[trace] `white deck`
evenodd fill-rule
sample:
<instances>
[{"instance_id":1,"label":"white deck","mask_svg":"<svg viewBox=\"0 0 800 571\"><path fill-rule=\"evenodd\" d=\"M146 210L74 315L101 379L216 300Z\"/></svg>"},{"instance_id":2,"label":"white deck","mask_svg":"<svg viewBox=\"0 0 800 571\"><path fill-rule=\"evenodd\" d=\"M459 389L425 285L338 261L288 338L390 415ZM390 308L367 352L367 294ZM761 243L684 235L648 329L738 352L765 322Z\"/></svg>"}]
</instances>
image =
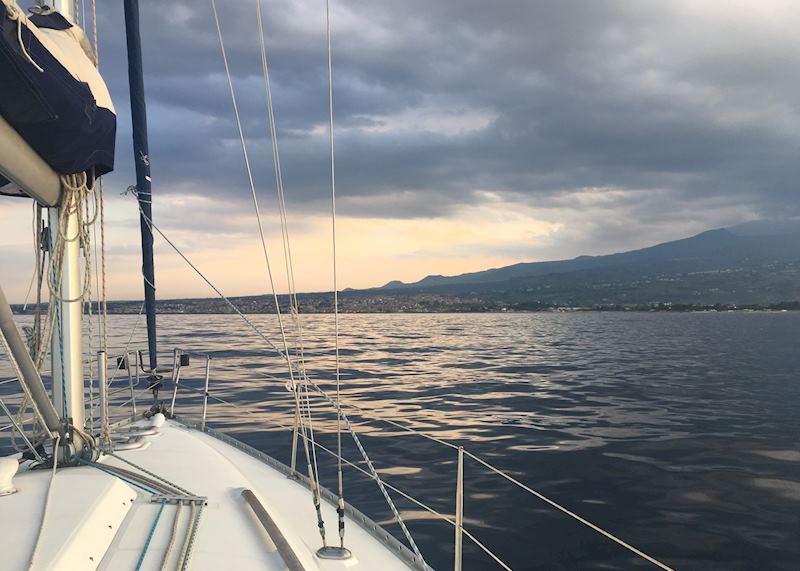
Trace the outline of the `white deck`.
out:
<instances>
[{"instance_id":1,"label":"white deck","mask_svg":"<svg viewBox=\"0 0 800 571\"><path fill-rule=\"evenodd\" d=\"M248 569L285 570L286 565L241 494L242 489L252 490L272 517L306 571L329 571L343 570L408 571L409 567L385 545L349 518L346 524L346 544L355 557L344 561L322 560L314 554L321 544L309 490L256 458L208 434L168 421L144 449L119 452L120 456L208 500L202 514L189 565L192 570ZM151 495L89 465L57 470L41 544L37 553L35 569L74 570L85 569L134 570L161 504L151 503ZM14 480L18 493L0 498L0 567L5 570L27 569L40 525L45 496L50 479L50 469L19 473ZM161 570L178 507L166 503L140 569ZM174 569L189 520L189 506L184 505L166 569ZM322 509L329 544L338 545L337 518L334 507L323 501ZM108 455L100 462L127 469L132 467Z\"/></svg>"}]
</instances>

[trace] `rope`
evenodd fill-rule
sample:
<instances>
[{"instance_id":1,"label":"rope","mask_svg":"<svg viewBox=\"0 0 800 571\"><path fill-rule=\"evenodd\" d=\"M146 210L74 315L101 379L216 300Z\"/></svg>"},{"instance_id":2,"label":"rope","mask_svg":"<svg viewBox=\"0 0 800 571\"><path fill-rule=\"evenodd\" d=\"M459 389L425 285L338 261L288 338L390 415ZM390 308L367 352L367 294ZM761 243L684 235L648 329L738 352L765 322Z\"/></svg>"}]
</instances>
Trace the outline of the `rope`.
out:
<instances>
[{"instance_id":1,"label":"rope","mask_svg":"<svg viewBox=\"0 0 800 571\"><path fill-rule=\"evenodd\" d=\"M259 29L259 37L265 92L267 104L268 130L271 137L278 203L284 258L289 294L290 311L295 327L297 337L296 354L299 360L299 368L302 372L305 368L303 331L299 313L299 308L295 283L293 263L286 210L284 190L280 160L279 150L270 83L268 62L260 1L256 4ZM306 431L304 413L299 395L295 384L295 413L299 430L305 437ZM306 413L308 417L308 430L313 440L314 434L307 385L303 384L302 388L306 406ZM311 461L307 445L307 441L304 437L303 443L308 469L311 470ZM318 472L316 451L312 445L313 465ZM293 453L292 463L294 463L295 448L293 439ZM291 363L289 361L290 377L293 375Z\"/></svg>"},{"instance_id":2,"label":"rope","mask_svg":"<svg viewBox=\"0 0 800 571\"><path fill-rule=\"evenodd\" d=\"M51 286L51 292L50 303L55 306L55 327L58 335L59 361L60 366L59 373L61 383L62 397L62 417L67 419L67 394L65 380L63 372L64 372L63 335L61 317L61 304L56 301ZM54 280L58 279L60 289L60 272L56 275L54 267L51 272L52 276L51 279ZM53 232L49 232L51 248L51 264L53 256ZM48 211L48 218L50 215L50 211ZM52 225L48 226L52 229Z\"/></svg>"},{"instance_id":3,"label":"rope","mask_svg":"<svg viewBox=\"0 0 800 571\"><path fill-rule=\"evenodd\" d=\"M67 243L78 241L81 250L87 255L90 250L87 229L94 221L97 216L85 222L82 212L82 208L86 200L86 195L90 192L94 193L94 188L89 189L87 185L88 178L85 172L77 175L61 175L61 180L64 196L60 209L58 223L58 238L51 253L51 264L56 271L56 275L60 278L63 270L64 252ZM83 287L79 295L74 298L69 299L61 297L61 286L60 281L50 284L50 291L57 301L68 303L83 301L88 290L91 277L90 267L86 267L84 271ZM75 236L71 237L66 234L70 228L69 219L73 214L75 218Z\"/></svg>"},{"instance_id":4,"label":"rope","mask_svg":"<svg viewBox=\"0 0 800 571\"><path fill-rule=\"evenodd\" d=\"M340 541L342 547L344 547L344 501L342 466L341 421L340 407L338 405L340 401L340 359L339 336L339 305L337 275L336 204L335 179L333 94L332 61L332 50L330 4L329 0L326 0L326 28L328 68L329 140L330 162L331 196L332 244L333 266L334 323L336 400L337 404L337 444L338 458L337 462L338 498L339 506L337 510Z\"/></svg>"},{"instance_id":5,"label":"rope","mask_svg":"<svg viewBox=\"0 0 800 571\"><path fill-rule=\"evenodd\" d=\"M57 235L54 236L52 219L48 210L50 249L50 275L47 282L50 293L49 303L55 312L55 325L58 329L59 373L62 396L62 415L65 420L68 416L68 395L64 370L64 343L62 327L62 314L61 307L63 303L81 303L81 313L88 293L91 299L91 249L88 229L97 220L97 199L94 186L90 189L87 184L89 180L87 172L69 175L61 175L60 180L64 196L59 209ZM78 252L82 251L85 258L83 284L80 293L72 298L62 297L62 284L66 245L78 242ZM91 193L95 202L94 212L90 217L87 197ZM74 226L74 236L69 236L70 226Z\"/></svg>"},{"instance_id":6,"label":"rope","mask_svg":"<svg viewBox=\"0 0 800 571\"><path fill-rule=\"evenodd\" d=\"M160 569L160 571L167 571L167 564L172 550L174 546L176 536L179 522L182 504L177 502L169 542L165 550Z\"/></svg>"},{"instance_id":7,"label":"rope","mask_svg":"<svg viewBox=\"0 0 800 571\"><path fill-rule=\"evenodd\" d=\"M465 451L466 454L489 469L562 512L660 568L666 571L674 571L670 567L662 563L568 509L522 483L469 451ZM400 526L419 558L424 560L383 485L382 481L378 475L345 414L337 402L333 401L320 387L305 375L304 381L312 386L331 404L337 409L337 415L344 420L354 439L358 448L391 508ZM273 343L267 339L261 331L191 263L185 255L148 219L148 225L156 230L167 242L212 289L264 340L274 349L280 353ZM386 419L380 419L402 429L422 436L450 447L455 447L455 445ZM287 359L289 355L282 355ZM311 445L315 448L320 445Z\"/></svg>"},{"instance_id":8,"label":"rope","mask_svg":"<svg viewBox=\"0 0 800 571\"><path fill-rule=\"evenodd\" d=\"M96 4L96 0L92 0L91 6L92 28L93 52L94 52L95 66L99 69L99 44L97 32L97 21Z\"/></svg>"},{"instance_id":9,"label":"rope","mask_svg":"<svg viewBox=\"0 0 800 571\"><path fill-rule=\"evenodd\" d=\"M11 422L11 430L10 435L11 443L15 450L22 451L23 447L19 446L16 441L17 427L19 427L19 435L26 442L25 446L31 450L35 456L39 456L34 446L24 433L24 413L29 403L34 413L34 418L44 426L43 418L25 383L22 381L23 377L21 369L18 362L13 355L4 334L0 331L0 344L5 352L20 383L24 396L23 403L19 406L18 413L15 419L0 399L0 404Z\"/></svg>"},{"instance_id":10,"label":"rope","mask_svg":"<svg viewBox=\"0 0 800 571\"><path fill-rule=\"evenodd\" d=\"M101 471L118 478L127 483L150 494L155 494L159 492L152 488L124 476L93 462L90 462L78 457L78 461L83 464L93 467Z\"/></svg>"},{"instance_id":11,"label":"rope","mask_svg":"<svg viewBox=\"0 0 800 571\"><path fill-rule=\"evenodd\" d=\"M487 468L511 482L517 486L594 530L604 536L665 571L674 571L672 568L639 550L621 539L606 531L512 477L471 452L465 450L466 454ZM157 231L161 236L178 254L245 322L256 334L283 357L288 359L261 331L254 323L250 320L218 289L208 279L180 250L162 231L145 217L149 226ZM422 557L395 508L385 489L384 484L375 471L371 462L367 456L365 460L381 490L397 518L400 525L419 557ZM452 448L458 448L451 443L387 419L378 419L404 430L424 437L430 440ZM344 412L339 408L339 413L345 421L362 455L366 456L366 452L360 442ZM304 374L304 383L310 384L334 406L338 406L320 387ZM234 404L214 396L209 396L214 400L239 408ZM363 408L350 404L353 407L365 412ZM470 539L474 538L464 530ZM322 446L316 443L313 448ZM505 568L509 568L504 564L498 561ZM292 429L281 425L281 428Z\"/></svg>"},{"instance_id":12,"label":"rope","mask_svg":"<svg viewBox=\"0 0 800 571\"><path fill-rule=\"evenodd\" d=\"M142 210L139 211L147 222L149 228L156 231L167 243L214 292L238 315L253 329L258 332L259 337L264 341L283 358L288 360L288 356L283 352L253 324L251 320L244 315L233 302L222 293L188 258L147 216L143 214Z\"/></svg>"},{"instance_id":13,"label":"rope","mask_svg":"<svg viewBox=\"0 0 800 571\"><path fill-rule=\"evenodd\" d=\"M211 3L216 25L220 47L228 83L231 100L240 141L246 170L258 226L261 244L267 270L268 281L272 291L285 351L288 356L288 347L281 316L280 307L276 291L267 248L253 176L237 103L222 34L215 0L211 0ZM260 2L255 5L260 15ZM261 20L259 16L259 25Z\"/></svg>"},{"instance_id":14,"label":"rope","mask_svg":"<svg viewBox=\"0 0 800 571\"><path fill-rule=\"evenodd\" d=\"M186 571L188 568L193 549L200 520L203 510L204 504L196 505L196 512L191 524L191 528L188 537L188 543L181 567L181 571Z\"/></svg>"},{"instance_id":15,"label":"rope","mask_svg":"<svg viewBox=\"0 0 800 571\"><path fill-rule=\"evenodd\" d=\"M188 258L144 213L140 207L140 213L147 223L152 232L153 228L211 289L240 317L244 320L253 331L266 343L291 365L290 356L282 351L268 338L261 331L249 318L240 311L238 307L219 290ZM313 476L312 467L318 473L315 448L312 445L310 453L306 448L306 456L309 469L310 479L317 481ZM313 425L309 422L310 425L309 430L313 441ZM318 494L315 487L312 491L312 498ZM308 414L310 414L310 404L307 403ZM317 499L315 506L319 505Z\"/></svg>"},{"instance_id":16,"label":"rope","mask_svg":"<svg viewBox=\"0 0 800 571\"><path fill-rule=\"evenodd\" d=\"M50 481L46 495L39 529L29 563L29 571L34 569L35 561L44 531L51 496L57 468L57 453L60 442L60 435L58 435L55 440L53 450L53 464Z\"/></svg>"},{"instance_id":17,"label":"rope","mask_svg":"<svg viewBox=\"0 0 800 571\"><path fill-rule=\"evenodd\" d=\"M223 38L215 0L211 0L211 4L231 99L250 189L257 221L262 250L266 265L267 275L274 301L282 340L288 364L291 386L295 395L297 395L297 388L289 353L289 349L268 253L253 176L237 103ZM326 546L324 523L321 512L319 494L317 486L312 484L312 497L317 517L317 522L323 545ZM315 453L312 467L306 444L307 461L310 479L314 481L319 479L318 468ZM263 47L263 34L260 2L256 2L256 7L260 32L260 40ZM266 50L262 47L262 64L266 57ZM300 407L300 401L296 396L296 407ZM309 409L309 425L310 423L310 407ZM313 439L313 430L311 434Z\"/></svg>"},{"instance_id":18,"label":"rope","mask_svg":"<svg viewBox=\"0 0 800 571\"><path fill-rule=\"evenodd\" d=\"M188 554L190 538L190 533L192 525L195 520L195 515L197 507L193 502L190 507L189 521L186 534L178 558L176 566L176 570L182 570Z\"/></svg>"},{"instance_id":19,"label":"rope","mask_svg":"<svg viewBox=\"0 0 800 571\"><path fill-rule=\"evenodd\" d=\"M197 269L192 263L164 234L150 219L143 215L149 226L157 231L167 242L187 263L251 328L258 336L266 342L283 357L288 360L288 356L281 352L261 331L258 327L254 324ZM383 495L398 520L399 524L416 555L423 561L425 561L404 523L386 490L382 486L381 481L358 437L352 430L352 426L340 407L337 408L346 424L362 456L374 474ZM312 383L307 374L302 371L304 383ZM310 403L307 397L307 406L310 411ZM316 446L311 445L312 450L316 451ZM331 404L335 405L334 401L328 400ZM314 452L314 461L316 464L316 457Z\"/></svg>"},{"instance_id":20,"label":"rope","mask_svg":"<svg viewBox=\"0 0 800 571\"><path fill-rule=\"evenodd\" d=\"M162 483L174 488L174 490L188 496L194 496L195 494L170 481L147 469L130 461L119 455L112 452L107 454L107 455L123 462Z\"/></svg>"},{"instance_id":21,"label":"rope","mask_svg":"<svg viewBox=\"0 0 800 571\"><path fill-rule=\"evenodd\" d=\"M192 552L203 509L203 504L192 503L190 517L189 527L178 561L177 569L181 571L185 571L188 567Z\"/></svg>"},{"instance_id":22,"label":"rope","mask_svg":"<svg viewBox=\"0 0 800 571\"><path fill-rule=\"evenodd\" d=\"M229 89L234 114L241 145L246 170L257 222L262 250L266 265L268 281L270 286L276 310L277 317L285 354L287 355L288 367L292 389L296 393L296 385L289 355L289 350L279 302L270 263L257 196L246 144L234 89L215 1L212 0L212 9L214 14L218 37ZM258 25L261 30L259 37L263 47L263 36L262 21L259 1L256 5ZM265 48L262 52L262 64L265 58ZM299 401L296 401L295 405L299 407ZM321 523L321 513L319 513L319 520ZM322 532L324 543L324 530Z\"/></svg>"},{"instance_id":23,"label":"rope","mask_svg":"<svg viewBox=\"0 0 800 571\"><path fill-rule=\"evenodd\" d=\"M306 382L311 384L316 387L320 394L327 402L333 406L345 424L353 439L355 444L368 467L370 473L374 478L381 492L390 508L406 538L410 546L422 563L426 565L423 557L400 514L385 487L372 462L362 444L349 419L337 402L332 399L306 376Z\"/></svg>"},{"instance_id":24,"label":"rope","mask_svg":"<svg viewBox=\"0 0 800 571\"><path fill-rule=\"evenodd\" d=\"M286 213L284 190L279 151L270 83L268 60L261 14L261 0L258 0L257 9L263 75L267 105L268 129L271 139L273 155L273 165L275 172L277 194L284 251L284 260L286 268L288 287L290 295L290 306L295 310L297 309L297 300L287 218ZM296 310L292 314L298 327ZM299 354L302 361L302 340L300 340L301 345Z\"/></svg>"},{"instance_id":25,"label":"rope","mask_svg":"<svg viewBox=\"0 0 800 571\"><path fill-rule=\"evenodd\" d=\"M23 22L25 22L25 27L29 37L32 36L27 24L27 18L16 4L8 4L5 6L6 10L6 14L10 21L17 21L17 38L19 45L20 52L34 68L43 73L44 71L32 58L25 47L25 43L22 38L22 32Z\"/></svg>"},{"instance_id":26,"label":"rope","mask_svg":"<svg viewBox=\"0 0 800 571\"><path fill-rule=\"evenodd\" d=\"M138 559L136 567L136 571L140 570L152 539L164 508L167 500L162 500L154 521L149 532L142 550Z\"/></svg>"},{"instance_id":27,"label":"rope","mask_svg":"<svg viewBox=\"0 0 800 571\"><path fill-rule=\"evenodd\" d=\"M298 339L296 353L303 368L304 364L302 329L297 312L297 299L285 203L279 151L270 83L269 70L261 7L261 0L257 0L256 7L264 86L267 104L268 129L271 140L273 156L273 165L275 173L276 187L285 266L289 296L290 314L295 325ZM295 396L295 403L296 413L301 424L301 430L306 430L302 424L303 418L299 397ZM290 379L293 375L290 363ZM296 388L296 382L292 386Z\"/></svg>"},{"instance_id":28,"label":"rope","mask_svg":"<svg viewBox=\"0 0 800 571\"><path fill-rule=\"evenodd\" d=\"M93 288L92 289L93 264L91 242L89 238L89 228L95 228L93 223L86 227L86 246L84 253L86 268L86 272L89 277L88 290L84 302L86 306L87 322L88 355L85 364L88 369L89 391L89 428L91 433L94 433L94 361L92 357L95 353L93 342L94 339L92 306ZM89 202L84 200L85 215L87 219L93 219L89 215ZM95 207L93 221L97 219L97 203L95 194ZM99 361L98 363L98 382L99 380ZM84 7L83 0L81 0L81 6Z\"/></svg>"}]
</instances>

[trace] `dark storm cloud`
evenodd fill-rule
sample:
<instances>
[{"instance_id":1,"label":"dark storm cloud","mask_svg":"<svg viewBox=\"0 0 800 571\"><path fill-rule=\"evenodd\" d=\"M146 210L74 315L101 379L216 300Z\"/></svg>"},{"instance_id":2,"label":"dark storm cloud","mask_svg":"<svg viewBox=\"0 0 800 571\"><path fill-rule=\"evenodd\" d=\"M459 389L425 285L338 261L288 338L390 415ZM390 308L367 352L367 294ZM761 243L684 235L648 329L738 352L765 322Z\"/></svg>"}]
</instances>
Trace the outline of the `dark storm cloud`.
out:
<instances>
[{"instance_id":1,"label":"dark storm cloud","mask_svg":"<svg viewBox=\"0 0 800 571\"><path fill-rule=\"evenodd\" d=\"M736 222L742 217L800 215L796 190L800 120L798 110L800 47L793 38L800 13L791 3L765 2L750 15L748 4L620 1L450 2L333 1L338 190L344 215L408 217L445 214L459 205L479 201L481 189L541 208L577 209L590 218L592 210L575 198L588 187L607 195L606 209L617 209L619 224L595 230L595 238L611 245L643 223L667 223L693 217L708 224ZM143 2L142 23L155 191L223 195L245 206L249 195L209 2ZM295 211L327 208L326 81L323 2L281 1L264 3L273 86L288 201ZM273 183L253 1L218 0L221 21L260 191L271 192ZM101 62L121 115L118 168L112 179L121 188L132 181L122 14L117 2L100 5Z\"/></svg>"}]
</instances>

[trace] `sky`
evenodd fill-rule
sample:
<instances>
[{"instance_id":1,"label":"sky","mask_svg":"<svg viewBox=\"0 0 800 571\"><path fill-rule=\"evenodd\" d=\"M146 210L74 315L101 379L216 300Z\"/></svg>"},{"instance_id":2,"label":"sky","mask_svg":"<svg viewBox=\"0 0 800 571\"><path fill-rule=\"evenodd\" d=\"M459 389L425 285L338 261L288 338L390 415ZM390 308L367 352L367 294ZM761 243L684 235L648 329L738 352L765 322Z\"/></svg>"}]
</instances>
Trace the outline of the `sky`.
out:
<instances>
[{"instance_id":1,"label":"sky","mask_svg":"<svg viewBox=\"0 0 800 571\"><path fill-rule=\"evenodd\" d=\"M792 0L673 0L666 2L631 0L430 1L332 0L336 166L338 287L374 287L395 279L414 282L428 274L455 274L515 263L624 251L747 221L800 216L797 182L800 176L800 3ZM210 3L206 1L141 2L155 222L228 296L266 293L269 285ZM331 290L332 275L325 4L322 0L262 0L265 30L297 288L301 291ZM99 60L118 112L116 171L106 177L109 298L140 299L142 294L136 205L123 191L134 182L122 2L98 2ZM243 123L278 291L286 289L254 0L217 0ZM12 302L24 299L33 267L30 201L0 197L0 263L3 286ZM162 241L156 238L156 295L165 298L214 295Z\"/></svg>"}]
</instances>

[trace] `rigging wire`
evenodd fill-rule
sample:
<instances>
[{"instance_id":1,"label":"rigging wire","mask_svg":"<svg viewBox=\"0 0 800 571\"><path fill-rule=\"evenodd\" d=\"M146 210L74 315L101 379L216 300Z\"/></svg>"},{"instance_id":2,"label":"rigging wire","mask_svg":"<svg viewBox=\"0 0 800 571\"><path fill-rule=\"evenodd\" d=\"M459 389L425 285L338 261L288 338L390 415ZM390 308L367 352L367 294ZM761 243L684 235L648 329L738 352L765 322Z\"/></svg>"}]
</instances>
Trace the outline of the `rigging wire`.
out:
<instances>
[{"instance_id":1,"label":"rigging wire","mask_svg":"<svg viewBox=\"0 0 800 571\"><path fill-rule=\"evenodd\" d=\"M342 461L341 422L341 408L337 405L340 401L340 358L339 335L339 307L337 273L336 204L335 177L334 130L333 99L332 52L330 5L330 1L326 0L326 27L328 78L329 141L331 194L331 203L333 275L334 317L335 362L336 397L337 407L337 454L338 506L337 510L340 541L340 547L344 548L344 499Z\"/></svg>"},{"instance_id":2,"label":"rigging wire","mask_svg":"<svg viewBox=\"0 0 800 571\"><path fill-rule=\"evenodd\" d=\"M293 263L286 210L284 190L270 82L268 61L260 0L256 0L256 8L263 75L267 107L268 129L271 139L273 154L273 165L275 172L279 214L289 297L290 312L297 337L295 352L298 359L299 372L305 371L303 331L300 316L295 284ZM293 386L296 416L300 433L304 435L303 443L306 461L309 472L313 469L317 476L310 481L314 482L319 480L319 471L316 450L312 445L310 453L307 445L306 430L314 443L314 430L308 385L303 383L300 395L296 383ZM295 460L297 432L294 431L292 443L292 466ZM287 345L286 350L290 376L294 374L289 350ZM319 501L319 491L315 487L311 492ZM323 546L325 546L324 528L320 528L323 539ZM307 428L304 416L307 416Z\"/></svg>"},{"instance_id":3,"label":"rigging wire","mask_svg":"<svg viewBox=\"0 0 800 571\"><path fill-rule=\"evenodd\" d=\"M607 531L594 524L515 478L477 455L465 450L467 455L491 471L499 475L511 483L543 501L584 525L592 529L621 546L665 571L674 571L670 567L645 553ZM261 339L266 341L273 349L278 350L252 321L247 318L229 299L223 296L171 241L152 222L147 221L187 263L205 281L221 296ZM453 444L428 434L386 419L381 420L452 448L458 448ZM305 381L318 391L328 402L335 406L335 401L320 387L306 375ZM358 438L343 411L340 412L354 438ZM241 409L241 407L215 396L210 396L212 399ZM375 471L372 476L380 486L383 482ZM375 468L371 462L367 461L371 474ZM390 509L394 506L393 502L389 501ZM351 404L347 405L355 408L363 409ZM403 522L397 513L398 521ZM362 455L366 454L362 447ZM290 428L280 425L290 431ZM315 443L315 447L322 446Z\"/></svg>"},{"instance_id":4,"label":"rigging wire","mask_svg":"<svg viewBox=\"0 0 800 571\"><path fill-rule=\"evenodd\" d=\"M253 176L237 103L217 10L215 0L211 0L211 4L230 94L237 127L257 221L262 249L266 265L268 280L271 288L283 344L288 366L292 390L296 398L296 405L299 409L300 403L297 396L297 384L295 379L279 302L270 263ZM312 488L312 497L317 517L318 527L324 548L326 544L324 522L321 511L318 487L314 484ZM306 444L306 455L309 477L312 482L319 482L319 473L315 450L312 445L310 453ZM260 4L257 0L256 4L259 27L261 27ZM310 427L310 434L313 440L313 427ZM309 426L311 410L308 406ZM263 39L263 33L259 36Z\"/></svg>"},{"instance_id":5,"label":"rigging wire","mask_svg":"<svg viewBox=\"0 0 800 571\"><path fill-rule=\"evenodd\" d=\"M286 268L288 289L290 294L290 304L297 308L297 301L292 258L285 204L284 189L275 121L271 87L261 5L261 0L257 0L256 7L264 86L267 104L268 131L270 135L273 155L273 167L275 172L276 186L284 252L284 260Z\"/></svg>"},{"instance_id":6,"label":"rigging wire","mask_svg":"<svg viewBox=\"0 0 800 571\"><path fill-rule=\"evenodd\" d=\"M283 183L275 122L266 46L261 5L261 0L256 0L256 13L259 35L259 43L267 107L268 129L271 139L273 155L273 166L275 173L278 206L289 297L290 311L297 335L297 344L295 350L301 371L305 368L304 358L302 332L297 304L297 300L287 218L283 188ZM295 411L300 431L304 433L306 429L303 416L302 401L297 389L297 384L294 380L292 366L289 359L289 371L295 398ZM308 406L308 428L313 438L313 423L311 419L311 410ZM295 450L296 436L293 435L293 450L292 465L295 460ZM285 344L286 353L289 357L289 347ZM303 386L304 391L307 396L307 386ZM315 456L313 463L316 468L317 463ZM310 458L307 453L307 464Z\"/></svg>"},{"instance_id":7,"label":"rigging wire","mask_svg":"<svg viewBox=\"0 0 800 571\"><path fill-rule=\"evenodd\" d=\"M273 296L284 346L284 350L288 352L288 344L286 340L277 293L275 286L269 258L255 185L238 107L220 25L215 0L211 0L221 52L226 73L231 100L243 154L244 162L256 216L262 250L266 264L268 280Z\"/></svg>"},{"instance_id":8,"label":"rigging wire","mask_svg":"<svg viewBox=\"0 0 800 571\"><path fill-rule=\"evenodd\" d=\"M288 360L288 356L281 352L279 348L245 315L239 309L233 302L229 299L203 274L199 270L188 258L147 216L143 215L149 227L155 230L190 267L208 284L255 333L283 358ZM382 481L353 428L345 414L340 411L343 419L358 449L374 478L406 538L416 555L424 562L423 558L394 503L383 485ZM306 372L302 371L303 379L305 384L315 385L308 376ZM328 399L330 403L335 405L333 400ZM312 444L311 449L318 447Z\"/></svg>"},{"instance_id":9,"label":"rigging wire","mask_svg":"<svg viewBox=\"0 0 800 571\"><path fill-rule=\"evenodd\" d=\"M603 529L556 502L552 500L486 461L474 454L465 450L464 453L491 471L504 478L544 502L614 542L658 567L666 571L674 571L673 569L634 547L628 543Z\"/></svg>"},{"instance_id":10,"label":"rigging wire","mask_svg":"<svg viewBox=\"0 0 800 571\"><path fill-rule=\"evenodd\" d=\"M96 217L99 213L101 251L100 266L102 273L102 281L98 280L96 264L96 280L98 289L97 312L101 317L101 325L102 343L101 348L108 354L107 320L108 319L106 289L105 240L104 207L104 187L102 178L95 178L93 169L92 175L96 189L95 196L97 205ZM95 67L99 70L99 38L97 28L97 0L91 0L92 43ZM92 225L92 231L95 238L93 241L95 249L95 260L97 256L96 226ZM102 311L100 306L102 300Z\"/></svg>"},{"instance_id":11,"label":"rigging wire","mask_svg":"<svg viewBox=\"0 0 800 571\"><path fill-rule=\"evenodd\" d=\"M33 245L36 263L34 269L24 301L23 306L23 311L27 310L28 301L35 281L38 275L39 265L38 263L39 259L39 252L37 246L36 236L38 229L38 219L36 218L38 202L34 201L32 203L34 216L32 222L32 224L34 235Z\"/></svg>"}]
</instances>

